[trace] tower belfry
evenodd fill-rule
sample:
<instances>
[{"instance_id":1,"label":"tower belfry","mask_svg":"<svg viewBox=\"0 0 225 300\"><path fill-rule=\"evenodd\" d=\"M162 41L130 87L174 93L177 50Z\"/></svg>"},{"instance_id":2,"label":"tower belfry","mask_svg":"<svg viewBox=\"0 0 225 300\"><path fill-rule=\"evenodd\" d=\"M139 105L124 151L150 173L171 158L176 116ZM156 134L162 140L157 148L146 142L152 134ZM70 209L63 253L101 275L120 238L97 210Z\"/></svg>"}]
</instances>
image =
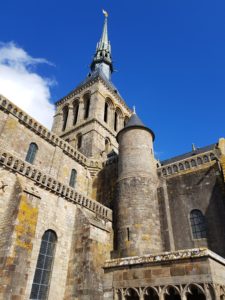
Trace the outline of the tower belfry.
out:
<instances>
[{"instance_id":1,"label":"tower belfry","mask_svg":"<svg viewBox=\"0 0 225 300\"><path fill-rule=\"evenodd\" d=\"M96 52L90 67L92 72L98 70L102 71L102 72L106 77L109 81L110 80L112 72L113 72L113 67L111 53L111 46L110 42L108 38L108 27L107 22L108 18L108 14L107 12L103 10L103 12L105 16L104 24L101 38L96 47Z\"/></svg>"}]
</instances>

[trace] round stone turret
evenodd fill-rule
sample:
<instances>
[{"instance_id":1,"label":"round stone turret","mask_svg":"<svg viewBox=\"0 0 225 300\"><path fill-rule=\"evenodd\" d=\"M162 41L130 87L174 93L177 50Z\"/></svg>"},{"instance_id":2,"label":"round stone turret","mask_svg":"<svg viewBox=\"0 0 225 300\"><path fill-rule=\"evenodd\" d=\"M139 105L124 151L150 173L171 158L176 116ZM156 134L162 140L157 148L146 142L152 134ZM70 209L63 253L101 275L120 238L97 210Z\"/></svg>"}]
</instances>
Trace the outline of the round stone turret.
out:
<instances>
[{"instance_id":1,"label":"round stone turret","mask_svg":"<svg viewBox=\"0 0 225 300\"><path fill-rule=\"evenodd\" d=\"M153 145L154 135L153 131L146 127L143 124L136 114L133 114L124 128L118 133L117 138L119 145L118 183L117 191L116 223L116 233L115 231L117 252L119 257L142 255L158 252L162 250L160 229L159 212L157 196L157 188L158 180L156 168L156 161L153 152Z\"/></svg>"}]
</instances>

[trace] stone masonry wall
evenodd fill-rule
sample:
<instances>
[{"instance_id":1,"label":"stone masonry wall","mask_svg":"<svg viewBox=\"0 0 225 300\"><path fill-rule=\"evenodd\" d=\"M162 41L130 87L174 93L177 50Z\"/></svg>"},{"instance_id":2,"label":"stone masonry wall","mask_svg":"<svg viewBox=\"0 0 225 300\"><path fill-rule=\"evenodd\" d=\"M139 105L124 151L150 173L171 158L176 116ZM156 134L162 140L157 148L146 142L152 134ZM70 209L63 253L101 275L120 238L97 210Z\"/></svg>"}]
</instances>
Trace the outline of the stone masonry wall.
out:
<instances>
[{"instance_id":1,"label":"stone masonry wall","mask_svg":"<svg viewBox=\"0 0 225 300\"><path fill-rule=\"evenodd\" d=\"M91 213L82 211L79 208L76 213L75 221L73 231L73 239L69 256L69 266L67 276L67 281L64 299L66 300L70 299L79 300L100 300L103 296L103 266L106 260L110 258L110 252L112 249L112 237L111 224L110 222L106 223Z\"/></svg>"},{"instance_id":2,"label":"stone masonry wall","mask_svg":"<svg viewBox=\"0 0 225 300\"><path fill-rule=\"evenodd\" d=\"M185 173L175 175L167 179L167 188L172 224L172 228L176 249L184 249L196 247L202 247L206 246L211 250L222 256L225 256L225 241L224 237L225 227L225 195L223 178L217 162L215 162ZM189 216L192 209L200 209L206 218L207 230L207 239L193 239L192 234Z\"/></svg>"}]
</instances>

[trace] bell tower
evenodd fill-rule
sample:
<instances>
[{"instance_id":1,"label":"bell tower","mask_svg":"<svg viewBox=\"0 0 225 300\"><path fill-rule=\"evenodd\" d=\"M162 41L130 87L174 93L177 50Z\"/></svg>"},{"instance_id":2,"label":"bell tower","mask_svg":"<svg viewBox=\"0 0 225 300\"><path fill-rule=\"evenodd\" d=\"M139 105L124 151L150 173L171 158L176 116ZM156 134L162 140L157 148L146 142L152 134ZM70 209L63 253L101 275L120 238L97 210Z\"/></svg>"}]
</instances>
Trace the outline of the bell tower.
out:
<instances>
[{"instance_id":1,"label":"bell tower","mask_svg":"<svg viewBox=\"0 0 225 300\"><path fill-rule=\"evenodd\" d=\"M111 52L111 45L108 36L108 16L107 12L103 11L105 18L102 33L100 40L97 44L96 50L90 68L90 72L83 82L82 82L70 93L56 102L56 112L54 119L52 130L58 135L87 156L98 159L102 158L105 159L108 153L114 150L116 153L118 150L118 144L116 138L117 133L122 129L129 118L131 114L131 110L127 106L114 85L111 80L111 76L113 72L113 66Z\"/></svg>"}]
</instances>

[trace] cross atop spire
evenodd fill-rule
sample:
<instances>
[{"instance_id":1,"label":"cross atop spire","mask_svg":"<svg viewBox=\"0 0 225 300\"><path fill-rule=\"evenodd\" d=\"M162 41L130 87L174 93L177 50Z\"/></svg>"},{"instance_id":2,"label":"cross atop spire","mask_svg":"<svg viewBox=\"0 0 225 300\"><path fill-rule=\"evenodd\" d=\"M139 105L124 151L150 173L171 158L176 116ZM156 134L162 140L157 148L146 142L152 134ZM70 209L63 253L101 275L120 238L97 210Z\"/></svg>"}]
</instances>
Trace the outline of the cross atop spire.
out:
<instances>
[{"instance_id":1,"label":"cross atop spire","mask_svg":"<svg viewBox=\"0 0 225 300\"><path fill-rule=\"evenodd\" d=\"M108 27L107 29L108 14L104 9L103 11L103 15L104 13L105 17L102 35L100 41L97 43L96 52L94 56L93 60L91 64L91 71L96 71L94 70L100 69L109 80L114 69L113 68L111 54L111 47L110 42L108 38Z\"/></svg>"}]
</instances>

